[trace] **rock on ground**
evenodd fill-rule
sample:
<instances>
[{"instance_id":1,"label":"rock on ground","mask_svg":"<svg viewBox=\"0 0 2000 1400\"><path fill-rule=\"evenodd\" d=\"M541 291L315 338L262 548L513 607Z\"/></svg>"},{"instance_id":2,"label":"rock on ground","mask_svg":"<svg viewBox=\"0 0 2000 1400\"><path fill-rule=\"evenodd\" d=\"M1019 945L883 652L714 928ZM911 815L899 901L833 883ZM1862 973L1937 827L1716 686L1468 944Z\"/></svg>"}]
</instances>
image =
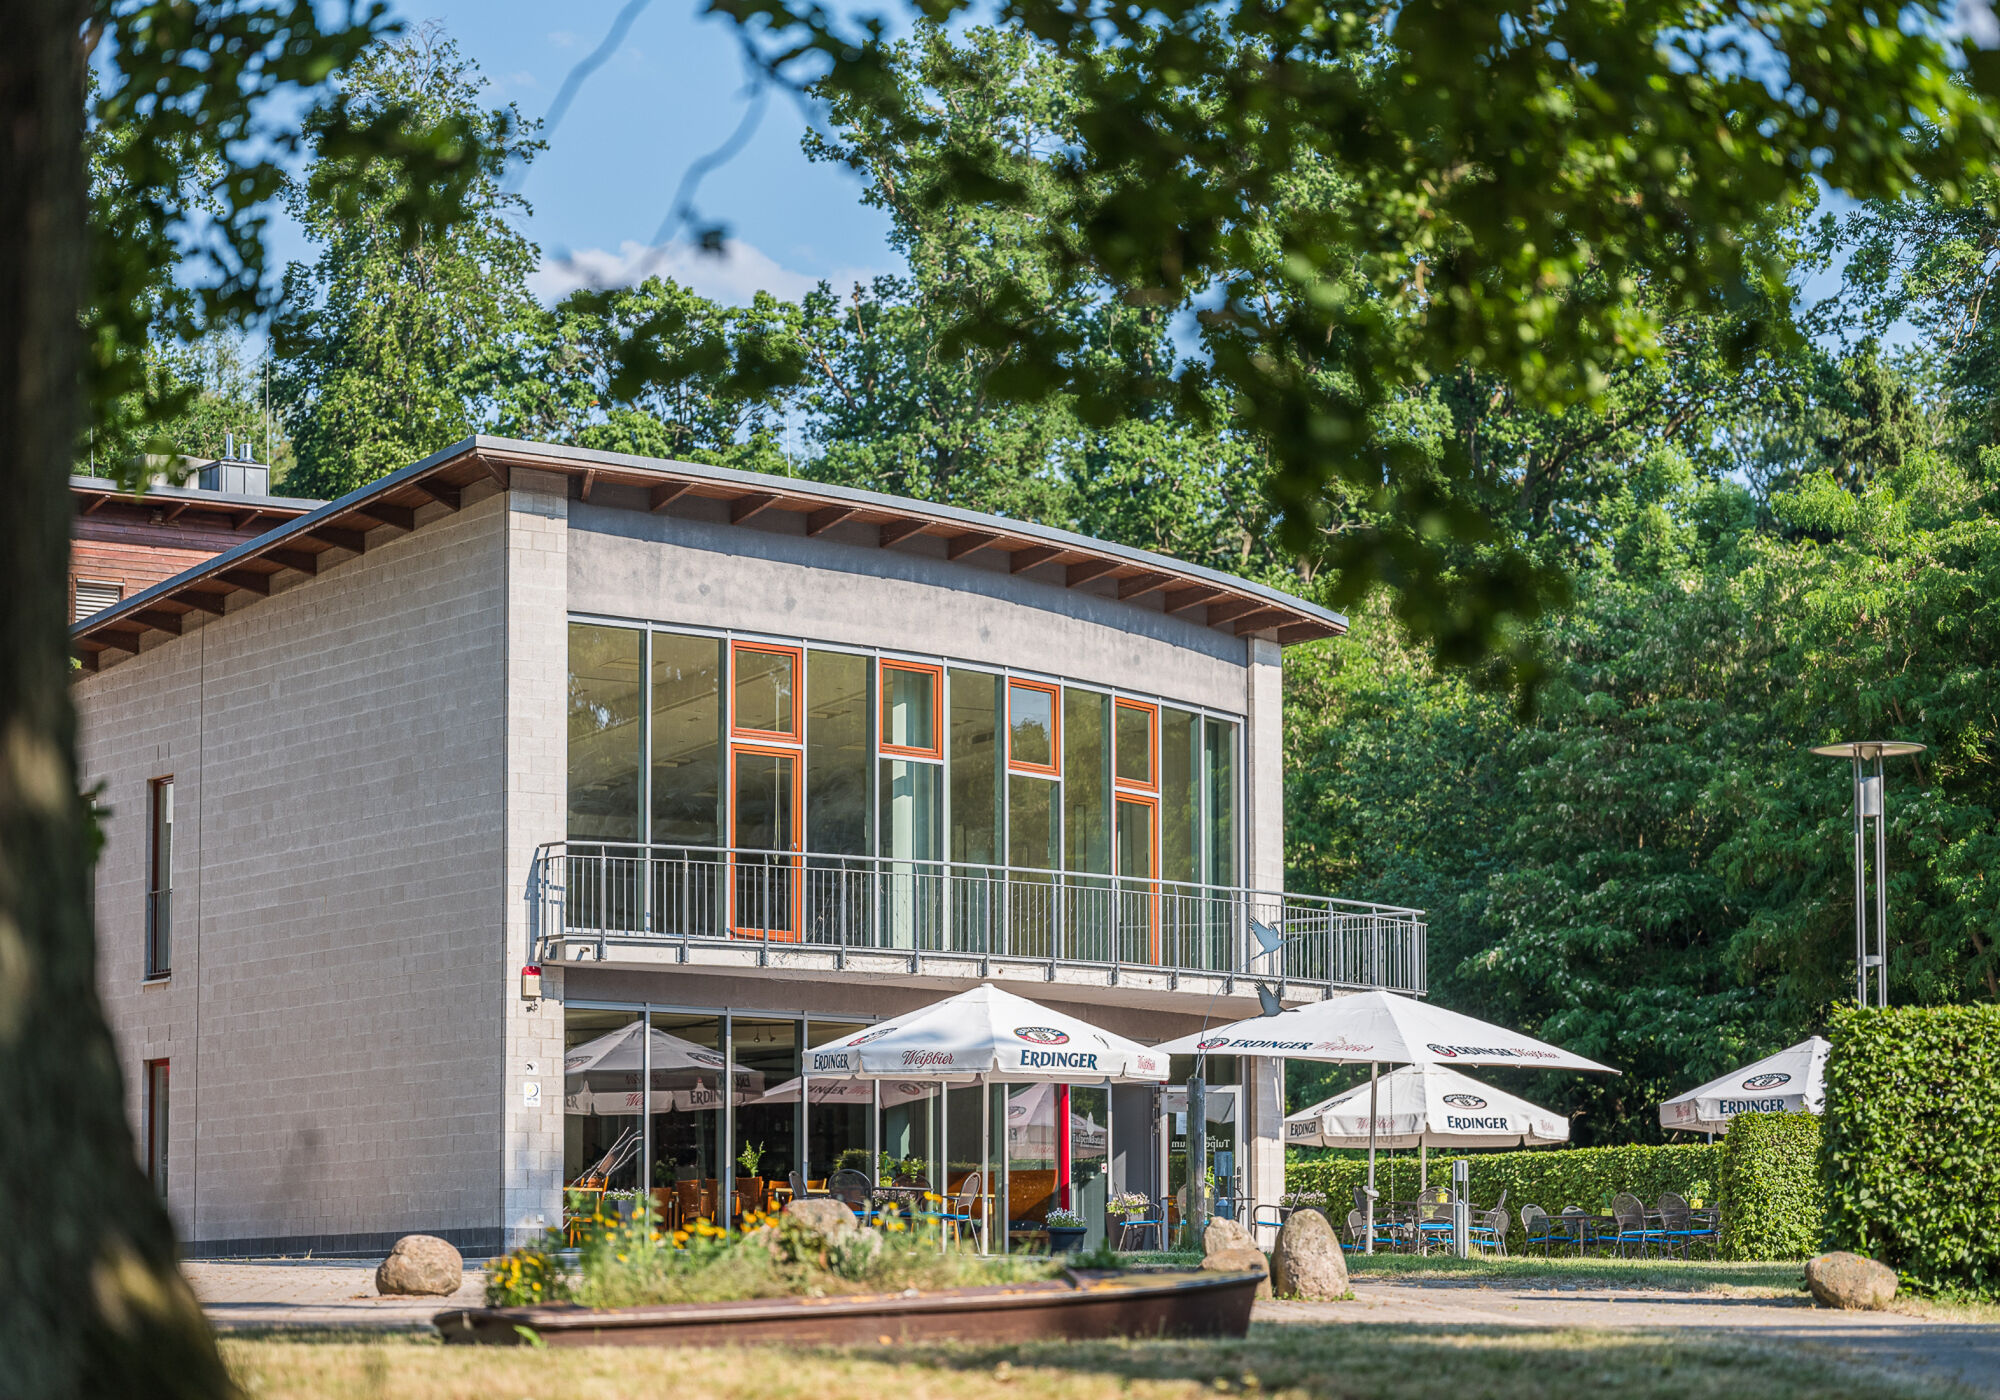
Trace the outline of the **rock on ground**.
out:
<instances>
[{"instance_id":1,"label":"rock on ground","mask_svg":"<svg viewBox=\"0 0 2000 1400\"><path fill-rule=\"evenodd\" d=\"M1817 1301L1824 1305L1846 1309L1878 1310L1887 1306L1896 1292L1898 1279L1894 1270L1874 1260L1848 1252L1832 1252L1807 1261L1804 1272L1808 1286Z\"/></svg>"},{"instance_id":2,"label":"rock on ground","mask_svg":"<svg viewBox=\"0 0 2000 1400\"><path fill-rule=\"evenodd\" d=\"M387 1257L377 1268L375 1278L378 1293L384 1295L448 1296L457 1292L464 1280L464 1263L459 1251L442 1239L427 1235L407 1235L398 1240Z\"/></svg>"},{"instance_id":3,"label":"rock on ground","mask_svg":"<svg viewBox=\"0 0 2000 1400\"><path fill-rule=\"evenodd\" d=\"M1256 1290L1256 1297L1263 1300L1272 1297L1268 1262L1262 1251L1252 1246L1228 1246L1220 1249L1212 1249L1204 1258L1201 1266L1204 1271L1231 1272L1254 1270L1264 1275Z\"/></svg>"},{"instance_id":4,"label":"rock on ground","mask_svg":"<svg viewBox=\"0 0 2000 1400\"><path fill-rule=\"evenodd\" d=\"M828 1237L858 1229L858 1223L852 1210L843 1202L831 1199L796 1199L786 1205L782 1214L800 1226Z\"/></svg>"},{"instance_id":5,"label":"rock on ground","mask_svg":"<svg viewBox=\"0 0 2000 1400\"><path fill-rule=\"evenodd\" d=\"M1270 1281L1277 1296L1315 1302L1341 1298L1349 1292L1348 1270L1338 1238L1324 1215L1314 1209L1295 1210L1282 1226L1271 1258Z\"/></svg>"},{"instance_id":6,"label":"rock on ground","mask_svg":"<svg viewBox=\"0 0 2000 1400\"><path fill-rule=\"evenodd\" d=\"M1217 1216L1209 1222L1203 1234L1203 1246L1205 1254L1213 1255L1223 1250L1235 1248L1256 1248L1255 1240L1248 1230L1235 1220Z\"/></svg>"}]
</instances>

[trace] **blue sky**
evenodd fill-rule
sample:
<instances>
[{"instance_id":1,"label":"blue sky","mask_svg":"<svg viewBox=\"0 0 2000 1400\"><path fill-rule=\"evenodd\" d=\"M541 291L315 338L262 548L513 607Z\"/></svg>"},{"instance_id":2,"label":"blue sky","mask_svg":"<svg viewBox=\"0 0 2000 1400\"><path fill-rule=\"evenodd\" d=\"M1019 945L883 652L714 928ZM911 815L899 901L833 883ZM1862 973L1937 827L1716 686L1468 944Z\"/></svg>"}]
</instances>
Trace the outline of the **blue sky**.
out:
<instances>
[{"instance_id":1,"label":"blue sky","mask_svg":"<svg viewBox=\"0 0 2000 1400\"><path fill-rule=\"evenodd\" d=\"M625 281L648 255L688 164L725 141L745 113L745 76L733 23L701 15L698 0L653 0L637 18L619 49L587 80L519 188L534 208L523 229L543 249L544 269L535 290L547 297L586 280ZM760 287L794 297L823 277L843 287L856 278L899 269L900 260L887 243L887 218L861 204L859 183L844 167L812 164L799 149L805 116L789 98L774 93L757 130L734 159L705 178L695 200L702 217L728 225L733 244L726 260L700 254L681 243L651 257L653 268L719 299L742 303ZM409 26L436 19L490 78L489 98L514 102L530 119L544 117L572 67L604 39L626 0L394 0L394 10Z\"/></svg>"}]
</instances>

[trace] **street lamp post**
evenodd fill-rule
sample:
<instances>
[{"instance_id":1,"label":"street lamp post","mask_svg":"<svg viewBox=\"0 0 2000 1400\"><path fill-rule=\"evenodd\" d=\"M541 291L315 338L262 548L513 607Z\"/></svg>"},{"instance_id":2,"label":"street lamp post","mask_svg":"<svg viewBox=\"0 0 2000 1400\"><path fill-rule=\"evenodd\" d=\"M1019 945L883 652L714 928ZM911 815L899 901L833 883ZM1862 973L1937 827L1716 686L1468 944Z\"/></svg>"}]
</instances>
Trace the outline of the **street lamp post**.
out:
<instances>
[{"instance_id":1,"label":"street lamp post","mask_svg":"<svg viewBox=\"0 0 2000 1400\"><path fill-rule=\"evenodd\" d=\"M1869 1003L1870 976L1872 971L1876 1007L1886 1008L1888 967L1886 876L1886 810L1883 759L1924 752L1925 744L1902 741L1853 741L1812 747L1813 754L1851 760L1854 788L1854 894L1855 904L1857 1003L1865 1008ZM1874 884L1872 939L1869 916L1868 875L1872 869Z\"/></svg>"}]
</instances>

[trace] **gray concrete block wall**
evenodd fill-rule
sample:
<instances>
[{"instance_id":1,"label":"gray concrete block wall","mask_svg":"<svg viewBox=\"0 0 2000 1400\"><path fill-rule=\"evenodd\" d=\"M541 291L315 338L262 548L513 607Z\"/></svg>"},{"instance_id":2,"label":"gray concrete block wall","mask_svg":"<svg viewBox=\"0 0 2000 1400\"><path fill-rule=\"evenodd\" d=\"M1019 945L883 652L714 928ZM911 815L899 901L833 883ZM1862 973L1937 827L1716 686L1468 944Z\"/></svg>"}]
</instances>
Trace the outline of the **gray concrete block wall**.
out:
<instances>
[{"instance_id":1,"label":"gray concrete block wall","mask_svg":"<svg viewBox=\"0 0 2000 1400\"><path fill-rule=\"evenodd\" d=\"M564 836L567 808L568 503L566 478L517 468L512 476L507 517L507 661L505 876L507 898L504 919L512 980L494 1014L505 1029L505 1136L500 1213L507 1247L525 1243L561 1220L563 1059L561 969L551 968L542 1005L530 1005L520 996L519 972L533 954L532 894L537 846Z\"/></svg>"},{"instance_id":2,"label":"gray concrete block wall","mask_svg":"<svg viewBox=\"0 0 2000 1400\"><path fill-rule=\"evenodd\" d=\"M368 551L77 682L86 782L104 778L113 814L97 885L103 989L135 1088L140 1060L170 1054L174 1102L170 1205L194 1250L315 1242L323 1249L424 1229L475 1243L498 1236L504 1031L495 1014L512 958L502 925L506 532L505 498L490 495L405 537L378 530ZM143 903L145 779L170 770L177 778L174 978L163 987L137 986Z\"/></svg>"},{"instance_id":3,"label":"gray concrete block wall","mask_svg":"<svg viewBox=\"0 0 2000 1400\"><path fill-rule=\"evenodd\" d=\"M986 565L978 555L954 563L906 547L893 549L578 502L571 507L570 606L573 611L875 647L1033 671L1158 696L1235 715L1244 712L1245 642L1190 620Z\"/></svg>"}]
</instances>

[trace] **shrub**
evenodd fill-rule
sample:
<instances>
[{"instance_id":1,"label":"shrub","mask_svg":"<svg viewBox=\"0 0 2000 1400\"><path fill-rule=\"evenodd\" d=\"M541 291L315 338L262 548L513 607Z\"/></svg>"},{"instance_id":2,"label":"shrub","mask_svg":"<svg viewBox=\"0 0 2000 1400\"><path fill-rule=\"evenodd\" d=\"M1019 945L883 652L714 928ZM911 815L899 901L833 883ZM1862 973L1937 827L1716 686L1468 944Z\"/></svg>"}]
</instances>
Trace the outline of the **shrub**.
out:
<instances>
[{"instance_id":1,"label":"shrub","mask_svg":"<svg viewBox=\"0 0 2000 1400\"><path fill-rule=\"evenodd\" d=\"M1592 1210L1607 1209L1614 1194L1627 1191L1651 1203L1663 1190L1680 1194L1693 1202L1713 1199L1720 1147L1703 1144L1548 1149L1466 1154L1474 1205L1488 1208L1505 1189L1511 1229L1509 1249L1516 1252L1525 1245L1519 1222L1523 1204L1536 1203L1553 1215L1570 1203ZM1351 1189L1366 1184L1366 1153L1338 1152L1312 1160L1288 1161L1286 1172L1287 1203L1323 1207L1338 1228L1352 1206ZM1418 1188L1418 1162L1408 1153L1378 1160L1377 1187L1383 1200L1413 1198ZM1433 1152L1430 1163L1430 1182L1449 1184L1451 1162L1459 1153Z\"/></svg>"},{"instance_id":2,"label":"shrub","mask_svg":"<svg viewBox=\"0 0 2000 1400\"><path fill-rule=\"evenodd\" d=\"M1819 1179L1818 1159L1822 1135L1820 1118L1809 1113L1746 1113L1734 1117L1722 1142L1717 1184L1721 1211L1721 1254L1727 1259L1760 1261L1798 1259L1816 1253L1820 1246L1824 1224L1824 1198Z\"/></svg>"},{"instance_id":3,"label":"shrub","mask_svg":"<svg viewBox=\"0 0 2000 1400\"><path fill-rule=\"evenodd\" d=\"M2000 1297L2000 1215L1992 1197L2000 1166L2000 1006L1970 1005L1869 1011L1851 1007L1834 1013L1827 1073L1827 1113L1821 1162L1830 1244L1889 1263L1913 1292Z\"/></svg>"}]
</instances>

